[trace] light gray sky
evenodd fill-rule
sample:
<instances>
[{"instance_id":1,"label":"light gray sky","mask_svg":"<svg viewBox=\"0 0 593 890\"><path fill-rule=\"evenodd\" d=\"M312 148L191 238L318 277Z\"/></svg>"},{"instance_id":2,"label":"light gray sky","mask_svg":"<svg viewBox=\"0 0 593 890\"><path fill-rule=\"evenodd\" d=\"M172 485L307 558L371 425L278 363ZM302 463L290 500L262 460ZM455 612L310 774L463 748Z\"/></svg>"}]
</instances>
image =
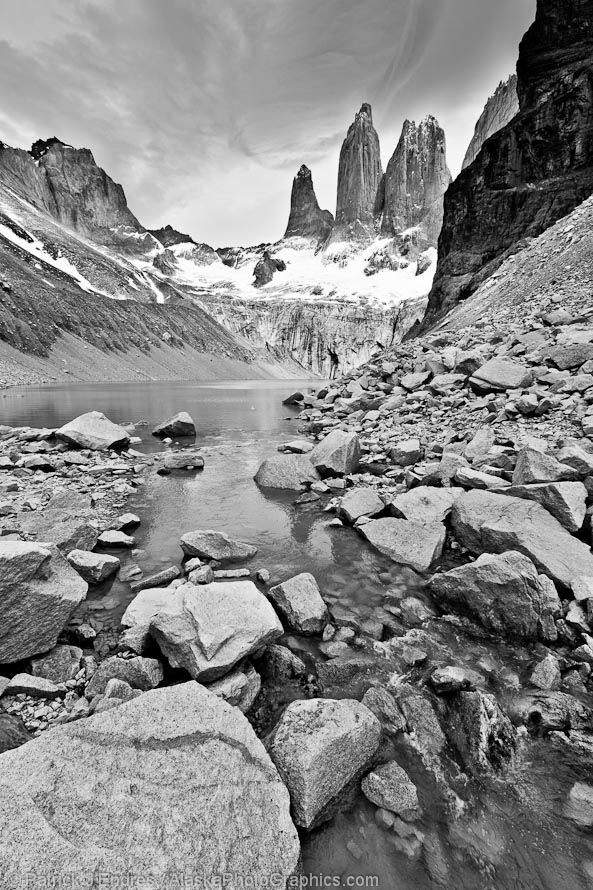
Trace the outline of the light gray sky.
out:
<instances>
[{"instance_id":1,"label":"light gray sky","mask_svg":"<svg viewBox=\"0 0 593 890\"><path fill-rule=\"evenodd\" d=\"M2 35L0 47L0 140L27 149L35 139L55 136L78 147L91 148L99 165L124 186L131 209L148 228L169 224L215 246L276 240L283 234L288 216L292 179L302 162L311 167L320 205L335 212L338 153L349 124L364 100L372 104L385 167L396 146L404 119L436 115L447 134L449 163L455 176L486 98L515 67L520 38L535 16L535 0L179 0L0 0Z\"/></svg>"}]
</instances>

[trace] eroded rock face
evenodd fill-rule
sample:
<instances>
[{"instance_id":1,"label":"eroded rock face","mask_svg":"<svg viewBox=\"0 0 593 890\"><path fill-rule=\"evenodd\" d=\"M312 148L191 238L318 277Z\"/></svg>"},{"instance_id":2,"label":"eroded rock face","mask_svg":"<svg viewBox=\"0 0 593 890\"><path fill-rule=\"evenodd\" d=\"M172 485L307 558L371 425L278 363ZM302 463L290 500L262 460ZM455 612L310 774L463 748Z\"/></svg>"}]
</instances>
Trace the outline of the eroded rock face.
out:
<instances>
[{"instance_id":1,"label":"eroded rock face","mask_svg":"<svg viewBox=\"0 0 593 890\"><path fill-rule=\"evenodd\" d=\"M302 165L296 177L294 178L291 197L291 206L289 219L284 237L304 237L325 240L330 233L333 226L333 216L329 211L320 209L314 190L311 171L306 165Z\"/></svg>"},{"instance_id":2,"label":"eroded rock face","mask_svg":"<svg viewBox=\"0 0 593 890\"><path fill-rule=\"evenodd\" d=\"M559 219L569 213L593 192L593 0L538 0L537 19L522 40L517 71L517 87L520 111L509 124L489 139L472 164L463 171L447 192L443 226L439 246L439 262L426 319L428 323L471 294L525 238L537 236Z\"/></svg>"},{"instance_id":3,"label":"eroded rock face","mask_svg":"<svg viewBox=\"0 0 593 890\"><path fill-rule=\"evenodd\" d=\"M519 102L517 92L517 77L514 73L505 82L501 81L494 94L489 98L483 111L476 125L474 134L468 148L462 165L463 169L470 165L477 156L486 141L510 122L519 111Z\"/></svg>"},{"instance_id":4,"label":"eroded rock face","mask_svg":"<svg viewBox=\"0 0 593 890\"><path fill-rule=\"evenodd\" d=\"M429 115L419 125L406 119L397 148L387 166L385 177L385 192L382 228L383 234L395 234L412 227L421 226L431 245L436 245L442 224L444 195L451 182L451 175L447 165L445 135L437 120Z\"/></svg>"},{"instance_id":5,"label":"eroded rock face","mask_svg":"<svg viewBox=\"0 0 593 890\"><path fill-rule=\"evenodd\" d=\"M0 815L3 827L0 866L6 883L17 885L23 872L37 875L39 882L71 883L74 875L77 888L93 887L97 873L131 876L149 875L158 884L166 884L173 875L188 872L205 883L214 875L250 876L256 886L262 886L270 874L278 875L278 887L285 888L298 866L300 846L289 812L289 796L262 744L241 712L194 682L148 692L117 708L57 729L18 749L4 754L0 762ZM230 889L242 886L232 879Z\"/></svg>"},{"instance_id":6,"label":"eroded rock face","mask_svg":"<svg viewBox=\"0 0 593 890\"><path fill-rule=\"evenodd\" d=\"M379 138L373 125L371 105L364 103L349 129L341 150L339 163L336 220L338 227L359 223L364 227L373 227L383 205L383 174L381 162Z\"/></svg>"}]
</instances>

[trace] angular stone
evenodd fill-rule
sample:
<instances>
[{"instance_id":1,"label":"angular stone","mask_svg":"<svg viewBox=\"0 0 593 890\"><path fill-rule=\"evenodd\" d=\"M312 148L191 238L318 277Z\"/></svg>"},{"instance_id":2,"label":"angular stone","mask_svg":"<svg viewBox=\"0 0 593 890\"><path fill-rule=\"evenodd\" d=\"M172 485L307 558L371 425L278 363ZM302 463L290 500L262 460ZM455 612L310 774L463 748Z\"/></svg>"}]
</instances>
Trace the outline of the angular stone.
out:
<instances>
[{"instance_id":1,"label":"angular stone","mask_svg":"<svg viewBox=\"0 0 593 890\"><path fill-rule=\"evenodd\" d=\"M89 699L92 695L103 694L109 681L113 679L121 680L127 683L133 688L144 691L155 688L162 682L164 675L161 663L156 659L136 656L132 658L120 658L116 656L111 656L100 663L86 688L86 695Z\"/></svg>"},{"instance_id":2,"label":"angular stone","mask_svg":"<svg viewBox=\"0 0 593 890\"><path fill-rule=\"evenodd\" d=\"M593 454L576 445L563 447L559 453L558 458L565 464L571 467L580 478L593 474Z\"/></svg>"},{"instance_id":3,"label":"angular stone","mask_svg":"<svg viewBox=\"0 0 593 890\"><path fill-rule=\"evenodd\" d=\"M67 555L68 561L87 583L99 584L118 571L120 565L120 561L117 557L105 554L94 553L84 550L72 550Z\"/></svg>"},{"instance_id":4,"label":"angular stone","mask_svg":"<svg viewBox=\"0 0 593 890\"><path fill-rule=\"evenodd\" d=\"M56 437L76 447L94 450L105 450L126 447L130 441L130 436L126 429L113 423L102 413L94 411L80 416L66 424L55 432Z\"/></svg>"},{"instance_id":5,"label":"angular stone","mask_svg":"<svg viewBox=\"0 0 593 890\"><path fill-rule=\"evenodd\" d=\"M115 876L150 875L151 884L164 887L189 867L194 885L207 886L213 875L248 875L254 886L264 886L272 873L279 888L285 889L299 868L300 846L289 812L289 796L269 758L244 716L194 681L149 692L110 711L57 728L21 748L4 753L0 761L0 819L2 826L0 869L6 886L17 886L25 873L49 879L57 886L68 886L76 874L76 889L91 888L100 874ZM42 801L52 800L51 823Z\"/></svg>"},{"instance_id":6,"label":"angular stone","mask_svg":"<svg viewBox=\"0 0 593 890\"><path fill-rule=\"evenodd\" d=\"M582 782L577 782L572 787L564 807L564 815L571 819L579 825L588 828L593 827L593 786Z\"/></svg>"},{"instance_id":7,"label":"angular stone","mask_svg":"<svg viewBox=\"0 0 593 890\"><path fill-rule=\"evenodd\" d=\"M251 581L209 583L199 588L188 583L173 591L167 603L151 620L150 631L171 666L185 669L193 678L204 682L219 679L245 657L257 651L282 635L283 629L273 607Z\"/></svg>"},{"instance_id":8,"label":"angular stone","mask_svg":"<svg viewBox=\"0 0 593 890\"><path fill-rule=\"evenodd\" d=\"M418 486L395 497L390 507L395 516L402 516L406 519L415 522L424 524L429 523L444 522L451 512L453 505L462 492L458 489L450 488L438 488L430 486Z\"/></svg>"},{"instance_id":9,"label":"angular stone","mask_svg":"<svg viewBox=\"0 0 593 890\"><path fill-rule=\"evenodd\" d=\"M22 531L30 535L35 535L37 541L54 543L62 553L66 555L73 550L92 550L97 543L98 533L96 529L85 517L68 513L61 509L46 508L42 511L37 511L26 514L21 514L19 518L19 525Z\"/></svg>"},{"instance_id":10,"label":"angular stone","mask_svg":"<svg viewBox=\"0 0 593 890\"><path fill-rule=\"evenodd\" d=\"M560 481L570 481L578 479L578 474L571 466L564 464L552 457L528 446L520 451L512 479L513 485L526 485Z\"/></svg>"},{"instance_id":11,"label":"angular stone","mask_svg":"<svg viewBox=\"0 0 593 890\"><path fill-rule=\"evenodd\" d=\"M353 524L362 516L372 516L382 511L385 506L382 500L377 493L376 489L368 487L359 487L352 490L342 497L338 508L337 513L348 521Z\"/></svg>"},{"instance_id":12,"label":"angular stone","mask_svg":"<svg viewBox=\"0 0 593 890\"><path fill-rule=\"evenodd\" d=\"M202 469L205 463L204 458L198 451L180 451L164 455L164 467L169 470L180 469L186 470L195 469Z\"/></svg>"},{"instance_id":13,"label":"angular stone","mask_svg":"<svg viewBox=\"0 0 593 890\"><path fill-rule=\"evenodd\" d=\"M478 458L485 457L488 453L495 443L495 436L493 430L488 425L479 429L466 446L464 453L465 457L471 462L475 461Z\"/></svg>"},{"instance_id":14,"label":"angular stone","mask_svg":"<svg viewBox=\"0 0 593 890\"><path fill-rule=\"evenodd\" d=\"M187 412L180 412L169 419L157 425L152 431L152 435L161 438L172 438L196 436L196 428L193 420Z\"/></svg>"},{"instance_id":15,"label":"angular stone","mask_svg":"<svg viewBox=\"0 0 593 890\"><path fill-rule=\"evenodd\" d=\"M311 699L292 702L288 705L274 731L268 747L269 753L290 793L294 820L296 824L308 829L324 819L324 811L347 785L369 762L378 747L381 735L381 724L365 706L354 700Z\"/></svg>"},{"instance_id":16,"label":"angular stone","mask_svg":"<svg viewBox=\"0 0 593 890\"><path fill-rule=\"evenodd\" d=\"M476 470L470 467L460 467L455 474L455 481L460 485L467 489L471 489L490 490L503 487L508 484L504 480L497 476Z\"/></svg>"},{"instance_id":17,"label":"angular stone","mask_svg":"<svg viewBox=\"0 0 593 890\"><path fill-rule=\"evenodd\" d=\"M274 587L269 588L268 595L284 617L291 629L304 634L314 634L321 633L329 619L327 607L322 597L315 578L310 573L302 573Z\"/></svg>"},{"instance_id":18,"label":"angular stone","mask_svg":"<svg viewBox=\"0 0 593 890\"><path fill-rule=\"evenodd\" d=\"M140 655L149 647L150 639L150 623L153 617L165 606L173 593L173 589L160 587L158 588L149 588L142 591L131 601L121 619L121 624L128 629L123 636L122 643Z\"/></svg>"},{"instance_id":19,"label":"angular stone","mask_svg":"<svg viewBox=\"0 0 593 890\"><path fill-rule=\"evenodd\" d=\"M370 772L362 781L361 786L364 795L377 806L390 811L398 815L406 821L414 821L420 814L420 809L416 787L410 779L405 770L394 761L392 761Z\"/></svg>"},{"instance_id":20,"label":"angular stone","mask_svg":"<svg viewBox=\"0 0 593 890\"><path fill-rule=\"evenodd\" d=\"M180 576L182 571L176 566L171 566L152 575L148 576L130 584L132 592L137 593L143 590L165 586Z\"/></svg>"},{"instance_id":21,"label":"angular stone","mask_svg":"<svg viewBox=\"0 0 593 890\"><path fill-rule=\"evenodd\" d=\"M224 533L212 530L196 530L181 536L181 548L186 556L230 562L240 561L252 558L257 552L257 548L251 545L234 540Z\"/></svg>"},{"instance_id":22,"label":"angular stone","mask_svg":"<svg viewBox=\"0 0 593 890\"><path fill-rule=\"evenodd\" d=\"M581 482L554 482L530 485L512 485L504 490L505 495L534 501L540 504L570 532L576 532L582 528L586 513L586 506L587 490Z\"/></svg>"},{"instance_id":23,"label":"angular stone","mask_svg":"<svg viewBox=\"0 0 593 890\"><path fill-rule=\"evenodd\" d=\"M128 535L124 532L115 530L107 530L99 534L98 543L104 546L113 547L131 547L135 544L135 540L133 536Z\"/></svg>"},{"instance_id":24,"label":"angular stone","mask_svg":"<svg viewBox=\"0 0 593 890\"><path fill-rule=\"evenodd\" d=\"M259 487L299 491L320 479L319 475L312 465L308 455L278 454L266 459L260 466L254 478Z\"/></svg>"},{"instance_id":25,"label":"angular stone","mask_svg":"<svg viewBox=\"0 0 593 890\"><path fill-rule=\"evenodd\" d=\"M360 532L373 547L396 563L410 567L421 573L426 572L441 555L443 550L446 534L444 524L437 522L422 523L394 518L386 518L371 521L360 528Z\"/></svg>"},{"instance_id":26,"label":"angular stone","mask_svg":"<svg viewBox=\"0 0 593 890\"><path fill-rule=\"evenodd\" d=\"M570 587L573 579L582 576L593 576L593 556L589 547L570 535L564 527L538 503L484 491L475 490L464 493L455 503L452 513L452 524L457 539L473 553L503 553L510 550L517 550L529 557L540 571L565 587Z\"/></svg>"},{"instance_id":27,"label":"angular stone","mask_svg":"<svg viewBox=\"0 0 593 890\"><path fill-rule=\"evenodd\" d=\"M361 453L359 438L356 433L335 429L313 449L307 457L313 466L323 477L332 476L341 476L355 473L359 465Z\"/></svg>"},{"instance_id":28,"label":"angular stone","mask_svg":"<svg viewBox=\"0 0 593 890\"><path fill-rule=\"evenodd\" d=\"M11 696L22 694L33 697L50 699L54 699L60 694L60 690L58 686L50 680L37 676L26 673L17 673L11 680L5 691L4 695Z\"/></svg>"},{"instance_id":29,"label":"angular stone","mask_svg":"<svg viewBox=\"0 0 593 890\"><path fill-rule=\"evenodd\" d=\"M80 669L82 651L79 647L66 645L57 645L47 655L32 659L30 666L30 674L49 680L56 684L62 684L74 678Z\"/></svg>"},{"instance_id":30,"label":"angular stone","mask_svg":"<svg viewBox=\"0 0 593 890\"><path fill-rule=\"evenodd\" d=\"M452 703L448 727L451 739L467 768L478 776L487 774L492 771L499 771L508 766L513 760L517 745L516 731L507 715L501 709L494 696L478 692L462 692L456 694Z\"/></svg>"},{"instance_id":31,"label":"angular stone","mask_svg":"<svg viewBox=\"0 0 593 890\"><path fill-rule=\"evenodd\" d=\"M0 542L0 663L10 663L47 651L56 645L58 636L76 608L85 597L88 589L86 582L75 572L53 544L44 545L14 541Z\"/></svg>"},{"instance_id":32,"label":"angular stone","mask_svg":"<svg viewBox=\"0 0 593 890\"><path fill-rule=\"evenodd\" d=\"M392 462L398 466L411 466L420 461L422 453L419 439L414 439L403 440L396 443L389 451Z\"/></svg>"},{"instance_id":33,"label":"angular stone","mask_svg":"<svg viewBox=\"0 0 593 890\"><path fill-rule=\"evenodd\" d=\"M499 555L483 554L474 562L445 573L436 574L428 583L428 589L438 603L470 616L492 632L511 635L528 639L555 639L556 633L553 617L561 612L561 605L554 587L549 578L539 575L533 563L521 553L510 551Z\"/></svg>"},{"instance_id":34,"label":"angular stone","mask_svg":"<svg viewBox=\"0 0 593 890\"><path fill-rule=\"evenodd\" d=\"M252 665L247 663L237 667L223 678L207 686L209 691L223 699L229 704L240 709L243 713L247 713L254 703L261 689L261 678Z\"/></svg>"},{"instance_id":35,"label":"angular stone","mask_svg":"<svg viewBox=\"0 0 593 890\"><path fill-rule=\"evenodd\" d=\"M0 711L0 754L18 747L24 744L32 739L23 722L19 717Z\"/></svg>"},{"instance_id":36,"label":"angular stone","mask_svg":"<svg viewBox=\"0 0 593 890\"><path fill-rule=\"evenodd\" d=\"M529 681L531 685L543 690L556 690L560 688L562 680L558 659L550 652L537 665L531 675Z\"/></svg>"},{"instance_id":37,"label":"angular stone","mask_svg":"<svg viewBox=\"0 0 593 890\"><path fill-rule=\"evenodd\" d=\"M446 694L458 691L471 689L485 680L479 673L463 666L446 666L437 669L431 674L430 681L437 694Z\"/></svg>"},{"instance_id":38,"label":"angular stone","mask_svg":"<svg viewBox=\"0 0 593 890\"><path fill-rule=\"evenodd\" d=\"M533 379L532 371L523 365L510 361L497 358L493 358L480 367L473 375L469 383L481 392L503 391L510 389L522 389L530 386Z\"/></svg>"}]
</instances>

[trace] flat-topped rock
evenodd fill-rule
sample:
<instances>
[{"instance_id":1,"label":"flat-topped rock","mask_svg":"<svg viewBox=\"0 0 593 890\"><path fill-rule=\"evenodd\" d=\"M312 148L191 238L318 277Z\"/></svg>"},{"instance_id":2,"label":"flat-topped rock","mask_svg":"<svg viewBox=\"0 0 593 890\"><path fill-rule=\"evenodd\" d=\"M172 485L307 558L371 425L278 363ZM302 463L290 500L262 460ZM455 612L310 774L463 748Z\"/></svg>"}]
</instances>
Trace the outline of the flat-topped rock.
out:
<instances>
[{"instance_id":1,"label":"flat-topped rock","mask_svg":"<svg viewBox=\"0 0 593 890\"><path fill-rule=\"evenodd\" d=\"M530 485L511 485L502 492L511 496L534 501L540 504L570 532L576 532L582 528L585 519L586 511L587 488L580 482L553 482Z\"/></svg>"},{"instance_id":2,"label":"flat-topped rock","mask_svg":"<svg viewBox=\"0 0 593 890\"><path fill-rule=\"evenodd\" d=\"M423 524L437 522L444 522L451 512L453 505L462 492L455 488L438 488L430 486L419 486L394 497L391 506L394 516Z\"/></svg>"},{"instance_id":3,"label":"flat-topped rock","mask_svg":"<svg viewBox=\"0 0 593 890\"><path fill-rule=\"evenodd\" d=\"M87 583L99 584L118 571L120 565L120 561L117 557L110 555L90 552L85 550L72 550L67 555L68 561Z\"/></svg>"},{"instance_id":4,"label":"flat-topped rock","mask_svg":"<svg viewBox=\"0 0 593 890\"><path fill-rule=\"evenodd\" d=\"M261 464L254 478L256 483L263 488L291 490L299 491L320 479L320 475L315 469L309 459L310 455L288 454L277 454L269 457Z\"/></svg>"},{"instance_id":5,"label":"flat-topped rock","mask_svg":"<svg viewBox=\"0 0 593 890\"><path fill-rule=\"evenodd\" d=\"M310 573L302 573L268 589L268 595L284 617L291 629L304 634L312 634L321 633L329 618L327 607L321 595L316 579Z\"/></svg>"},{"instance_id":6,"label":"flat-topped rock","mask_svg":"<svg viewBox=\"0 0 593 890\"><path fill-rule=\"evenodd\" d=\"M375 489L368 487L357 487L346 494L341 498L337 513L351 523L355 523L361 516L372 516L382 511L385 507L384 503L377 493Z\"/></svg>"},{"instance_id":7,"label":"flat-topped rock","mask_svg":"<svg viewBox=\"0 0 593 890\"><path fill-rule=\"evenodd\" d=\"M445 526L439 522L419 522L393 518L385 518L371 521L360 527L359 531L373 547L396 563L409 567L420 573L427 572L442 553L446 537Z\"/></svg>"},{"instance_id":8,"label":"flat-topped rock","mask_svg":"<svg viewBox=\"0 0 593 890\"><path fill-rule=\"evenodd\" d=\"M181 539L181 548L186 556L230 562L238 561L251 558L257 553L257 547L232 539L225 533L213 530L194 530L183 535Z\"/></svg>"},{"instance_id":9,"label":"flat-topped rock","mask_svg":"<svg viewBox=\"0 0 593 890\"><path fill-rule=\"evenodd\" d=\"M532 371L525 366L512 361L497 358L493 358L476 370L470 379L470 384L476 389L482 392L502 391L510 389L522 389L531 385L533 378Z\"/></svg>"}]
</instances>

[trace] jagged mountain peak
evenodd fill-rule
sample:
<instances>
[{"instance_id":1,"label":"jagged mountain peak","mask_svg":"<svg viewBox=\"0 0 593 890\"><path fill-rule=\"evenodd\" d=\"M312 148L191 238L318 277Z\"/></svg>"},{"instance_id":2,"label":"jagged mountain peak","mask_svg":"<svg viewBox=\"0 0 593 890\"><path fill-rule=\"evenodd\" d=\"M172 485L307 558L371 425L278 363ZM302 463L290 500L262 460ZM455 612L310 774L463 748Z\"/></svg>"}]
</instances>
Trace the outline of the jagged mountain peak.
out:
<instances>
[{"instance_id":1,"label":"jagged mountain peak","mask_svg":"<svg viewBox=\"0 0 593 890\"><path fill-rule=\"evenodd\" d=\"M38 160L44 156L54 145L66 146L66 143L54 136L46 140L39 139L34 142L29 152L34 160Z\"/></svg>"},{"instance_id":2,"label":"jagged mountain peak","mask_svg":"<svg viewBox=\"0 0 593 890\"><path fill-rule=\"evenodd\" d=\"M149 230L149 233L161 243L166 248L179 244L197 244L190 235L182 233L169 224L159 229Z\"/></svg>"},{"instance_id":3,"label":"jagged mountain peak","mask_svg":"<svg viewBox=\"0 0 593 890\"><path fill-rule=\"evenodd\" d=\"M363 232L366 227L374 227L376 220L382 209L382 183L383 173L381 161L379 137L373 125L372 110L369 103L363 103L348 131L341 150L339 163L336 220L338 226L361 225Z\"/></svg>"},{"instance_id":4,"label":"jagged mountain peak","mask_svg":"<svg viewBox=\"0 0 593 890\"><path fill-rule=\"evenodd\" d=\"M477 156L483 145L489 138L508 124L519 111L519 102L517 92L517 77L514 73L505 81L501 81L492 96L490 96L481 115L476 124L474 133L469 145L462 166L463 170L470 165Z\"/></svg>"},{"instance_id":5,"label":"jagged mountain peak","mask_svg":"<svg viewBox=\"0 0 593 890\"><path fill-rule=\"evenodd\" d=\"M329 211L320 209L314 189L311 170L303 163L294 179L291 196L291 205L289 219L284 237L301 237L325 240L331 232L334 220L332 215Z\"/></svg>"}]
</instances>

